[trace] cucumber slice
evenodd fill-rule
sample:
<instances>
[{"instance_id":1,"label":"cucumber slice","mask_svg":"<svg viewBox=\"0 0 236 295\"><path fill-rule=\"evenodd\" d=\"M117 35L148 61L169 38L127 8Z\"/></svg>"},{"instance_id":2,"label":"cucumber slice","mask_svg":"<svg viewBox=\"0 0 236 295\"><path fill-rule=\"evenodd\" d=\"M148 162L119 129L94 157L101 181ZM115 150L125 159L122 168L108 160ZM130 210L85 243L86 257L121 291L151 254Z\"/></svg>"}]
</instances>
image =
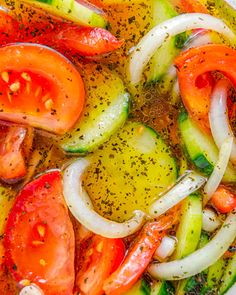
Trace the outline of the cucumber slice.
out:
<instances>
[{"instance_id":1,"label":"cucumber slice","mask_svg":"<svg viewBox=\"0 0 236 295\"><path fill-rule=\"evenodd\" d=\"M181 212L181 217L179 225L177 231L176 236L178 241L176 249L174 255L174 259L180 259L186 256L194 251L197 247L200 239L202 224L202 197L197 193L192 194L183 201Z\"/></svg>"},{"instance_id":2,"label":"cucumber slice","mask_svg":"<svg viewBox=\"0 0 236 295\"><path fill-rule=\"evenodd\" d=\"M20 0L25 3L30 4L35 7L43 10L48 12L52 14L85 26L99 27L106 28L108 24L104 16L103 12L96 7L92 5L85 2L82 4L74 0Z\"/></svg>"},{"instance_id":3,"label":"cucumber slice","mask_svg":"<svg viewBox=\"0 0 236 295\"><path fill-rule=\"evenodd\" d=\"M216 293L217 291L217 289L221 280L221 278L223 274L225 267L225 261L223 258L219 258L218 261L208 268L207 283L207 288L205 289L215 290Z\"/></svg>"},{"instance_id":4,"label":"cucumber slice","mask_svg":"<svg viewBox=\"0 0 236 295\"><path fill-rule=\"evenodd\" d=\"M175 56L177 56L179 52L179 48L183 45L186 39L186 34L180 34L166 42L157 50L151 59L149 63L148 69L146 74L147 78L147 84L152 84L160 81L167 72L168 69L172 63ZM169 2L168 0L152 0L152 10L153 18L152 27L157 25L168 19L175 17L177 13L174 8Z\"/></svg>"},{"instance_id":5,"label":"cucumber slice","mask_svg":"<svg viewBox=\"0 0 236 295\"><path fill-rule=\"evenodd\" d=\"M166 281L157 281L159 282L154 282L151 287L151 291L150 295L174 295L175 291L174 287L173 286L170 282Z\"/></svg>"},{"instance_id":6,"label":"cucumber slice","mask_svg":"<svg viewBox=\"0 0 236 295\"><path fill-rule=\"evenodd\" d=\"M85 81L87 96L87 102L82 116L80 120L73 130L67 133L61 140L60 145L66 152L82 154L92 151L105 141L123 125L128 117L129 103L129 95L126 91L122 80L115 74L110 71L104 69L101 71L95 69L92 75L85 76Z\"/></svg>"},{"instance_id":7,"label":"cucumber slice","mask_svg":"<svg viewBox=\"0 0 236 295\"><path fill-rule=\"evenodd\" d=\"M225 269L224 274L221 280L222 282L219 289L219 295L222 295L226 293L233 285L236 281L236 252L233 257L230 259L229 259L227 267Z\"/></svg>"},{"instance_id":8,"label":"cucumber slice","mask_svg":"<svg viewBox=\"0 0 236 295\"><path fill-rule=\"evenodd\" d=\"M112 136L110 140L101 146L94 153L90 155L90 166L85 174L84 181L84 185L93 202L97 212L108 218L119 221L124 220L131 217L134 210L139 209L148 212L149 205L154 202L159 194L176 181L177 173L176 161L172 156L170 150L154 130L141 123L131 122L127 122L127 124Z\"/></svg>"},{"instance_id":9,"label":"cucumber slice","mask_svg":"<svg viewBox=\"0 0 236 295\"><path fill-rule=\"evenodd\" d=\"M139 280L131 289L124 293L122 294L125 295L151 295L150 292L150 287L149 285L144 278L143 278Z\"/></svg>"},{"instance_id":10,"label":"cucumber slice","mask_svg":"<svg viewBox=\"0 0 236 295\"><path fill-rule=\"evenodd\" d=\"M179 282L177 288L176 295L199 294L204 295L200 293L206 281L207 272L203 272L197 275L183 280ZM203 232L202 231L200 238L197 248L199 249L205 246L209 241L209 236L207 233Z\"/></svg>"},{"instance_id":11,"label":"cucumber slice","mask_svg":"<svg viewBox=\"0 0 236 295\"><path fill-rule=\"evenodd\" d=\"M191 160L200 171L206 175L210 175L214 169L214 165L217 161L218 157L218 150L214 142L212 137L207 134L203 133L196 124L195 122L191 120L187 113L188 112L183 111L179 116L179 120L178 120L181 136L188 155ZM223 179L226 182L236 182L236 171L233 167L231 163L229 163Z\"/></svg>"}]
</instances>

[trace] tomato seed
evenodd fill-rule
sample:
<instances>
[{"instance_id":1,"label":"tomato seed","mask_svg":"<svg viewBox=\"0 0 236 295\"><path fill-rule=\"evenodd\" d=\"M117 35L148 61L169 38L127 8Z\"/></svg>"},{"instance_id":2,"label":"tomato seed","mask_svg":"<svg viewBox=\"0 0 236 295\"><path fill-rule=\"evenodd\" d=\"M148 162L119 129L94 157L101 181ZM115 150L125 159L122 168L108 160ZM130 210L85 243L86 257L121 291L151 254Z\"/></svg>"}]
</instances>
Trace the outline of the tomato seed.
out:
<instances>
[{"instance_id":1,"label":"tomato seed","mask_svg":"<svg viewBox=\"0 0 236 295\"><path fill-rule=\"evenodd\" d=\"M25 80L29 82L31 81L31 78L28 73L24 72L21 74L21 77Z\"/></svg>"},{"instance_id":2,"label":"tomato seed","mask_svg":"<svg viewBox=\"0 0 236 295\"><path fill-rule=\"evenodd\" d=\"M20 82L18 81L16 82L15 82L9 86L10 90L13 92L17 92L20 88Z\"/></svg>"},{"instance_id":3,"label":"tomato seed","mask_svg":"<svg viewBox=\"0 0 236 295\"><path fill-rule=\"evenodd\" d=\"M37 228L38 233L41 238L44 238L45 236L45 231L46 231L44 226L42 225L38 225Z\"/></svg>"},{"instance_id":4,"label":"tomato seed","mask_svg":"<svg viewBox=\"0 0 236 295\"><path fill-rule=\"evenodd\" d=\"M9 81L9 73L5 71L1 73L1 77L4 82L8 83Z\"/></svg>"}]
</instances>

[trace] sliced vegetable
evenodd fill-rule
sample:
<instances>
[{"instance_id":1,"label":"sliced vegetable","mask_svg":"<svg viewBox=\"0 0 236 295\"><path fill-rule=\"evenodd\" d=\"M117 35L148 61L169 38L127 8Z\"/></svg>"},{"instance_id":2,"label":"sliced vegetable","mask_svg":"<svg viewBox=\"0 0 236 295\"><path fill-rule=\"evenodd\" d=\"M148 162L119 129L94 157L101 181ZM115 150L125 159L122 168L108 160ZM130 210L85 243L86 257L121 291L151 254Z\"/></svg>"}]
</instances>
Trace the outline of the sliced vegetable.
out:
<instances>
[{"instance_id":1,"label":"sliced vegetable","mask_svg":"<svg viewBox=\"0 0 236 295\"><path fill-rule=\"evenodd\" d=\"M58 53L46 47L42 46L24 43L25 44L18 44L10 45L0 48L0 89L2 94L0 98L1 108L0 119L26 124L57 133L63 133L71 128L77 121L83 107L84 95L83 83L80 75L71 63Z\"/></svg>"},{"instance_id":2,"label":"sliced vegetable","mask_svg":"<svg viewBox=\"0 0 236 295\"><path fill-rule=\"evenodd\" d=\"M221 257L231 244L234 240L236 236L236 212L231 212L227 217L224 223L221 228L217 233L207 245L184 258L179 260L175 260L170 262L160 263L161 264L151 263L149 270L150 273L154 278L158 278L168 280L178 280L186 278L194 275L199 273L213 264Z\"/></svg>"},{"instance_id":3,"label":"sliced vegetable","mask_svg":"<svg viewBox=\"0 0 236 295\"><path fill-rule=\"evenodd\" d=\"M180 35L170 39L161 46L156 51L150 60L147 73L146 72L147 78L147 83L154 83L160 80L166 74L168 69L174 58L178 54L179 50L178 45L178 41L184 39L184 36ZM177 13L174 8L169 2L168 0L162 0L158 1L152 1L152 15L153 13L152 28L159 24L177 15Z\"/></svg>"},{"instance_id":4,"label":"sliced vegetable","mask_svg":"<svg viewBox=\"0 0 236 295\"><path fill-rule=\"evenodd\" d=\"M175 61L180 87L181 94L184 104L191 116L205 131L209 132L209 126L208 115L210 107L210 99L213 83L208 78L204 80L203 75L211 71L219 71L232 81L234 85L236 82L236 73L231 65L236 61L236 52L235 50L224 45L209 44L204 46L193 48L179 56Z\"/></svg>"},{"instance_id":5,"label":"sliced vegetable","mask_svg":"<svg viewBox=\"0 0 236 295\"><path fill-rule=\"evenodd\" d=\"M74 250L75 250L73 229L63 197L62 190L62 184L59 171L55 171L44 174L24 187L17 197L8 219L5 232L4 244L6 251L5 255L6 259L6 263L11 273L18 282L25 278L35 283L47 294L55 295L72 293L74 285Z\"/></svg>"},{"instance_id":6,"label":"sliced vegetable","mask_svg":"<svg viewBox=\"0 0 236 295\"><path fill-rule=\"evenodd\" d=\"M0 186L0 236L3 236L5 231L5 228L8 217L9 214L14 202L15 192L12 190L6 187ZM1 260L1 256L0 258Z\"/></svg>"},{"instance_id":7,"label":"sliced vegetable","mask_svg":"<svg viewBox=\"0 0 236 295\"><path fill-rule=\"evenodd\" d=\"M218 146L219 150L223 143L229 136L233 138L233 142L232 149L230 157L231 161L236 162L236 140L235 138L229 122L227 106L227 94L230 84L229 86L229 81L222 79L216 83L211 96L210 108L209 113L209 121L212 135L217 146Z\"/></svg>"},{"instance_id":8,"label":"sliced vegetable","mask_svg":"<svg viewBox=\"0 0 236 295\"><path fill-rule=\"evenodd\" d=\"M221 257L218 261L208 268L207 281L205 287L206 290L214 290L216 293L221 281L221 278L223 274L225 271L225 260L222 258Z\"/></svg>"},{"instance_id":9,"label":"sliced vegetable","mask_svg":"<svg viewBox=\"0 0 236 295\"><path fill-rule=\"evenodd\" d=\"M214 169L207 182L204 188L204 191L206 195L205 202L206 203L208 202L218 187L221 182L226 170L227 166L228 165L231 152L233 143L233 139L232 137L228 137L223 143L219 151L219 157L215 165Z\"/></svg>"},{"instance_id":10,"label":"sliced vegetable","mask_svg":"<svg viewBox=\"0 0 236 295\"><path fill-rule=\"evenodd\" d=\"M211 136L201 131L198 126L190 117L186 112L182 112L179 117L179 126L181 135L184 145L191 160L200 171L206 175L210 175L213 170L218 158L218 151L216 146ZM223 181L228 182L232 182L236 181L236 174L234 168L230 162L223 177Z\"/></svg>"},{"instance_id":11,"label":"sliced vegetable","mask_svg":"<svg viewBox=\"0 0 236 295\"><path fill-rule=\"evenodd\" d=\"M181 209L181 216L179 225L177 229L176 236L178 242L174 256L175 259L180 259L195 251L198 245L200 238L201 234L202 222L202 198L197 192L196 194L192 194L187 197L183 202Z\"/></svg>"},{"instance_id":12,"label":"sliced vegetable","mask_svg":"<svg viewBox=\"0 0 236 295\"><path fill-rule=\"evenodd\" d=\"M236 208L236 196L234 192L233 192L228 188L222 185L220 185L217 190L213 195L211 199L211 201L214 207L221 213L226 213L230 212L234 209Z\"/></svg>"},{"instance_id":13,"label":"sliced vegetable","mask_svg":"<svg viewBox=\"0 0 236 295\"><path fill-rule=\"evenodd\" d=\"M221 224L221 222L217 215L213 210L207 208L203 210L202 221L202 229L207 232L214 232Z\"/></svg>"},{"instance_id":14,"label":"sliced vegetable","mask_svg":"<svg viewBox=\"0 0 236 295\"><path fill-rule=\"evenodd\" d=\"M104 281L111 273L115 271L122 261L124 257L125 253L125 247L123 241L120 239L109 239L96 235L94 235L89 242L84 254L81 258L82 267L76 277L76 288L85 295L99 295L104 293L102 289Z\"/></svg>"},{"instance_id":15,"label":"sliced vegetable","mask_svg":"<svg viewBox=\"0 0 236 295\"><path fill-rule=\"evenodd\" d=\"M139 280L132 288L127 291L128 292L123 293L123 295L151 295L150 290L150 284L148 284L148 282L144 279L146 278L143 278Z\"/></svg>"},{"instance_id":16,"label":"sliced vegetable","mask_svg":"<svg viewBox=\"0 0 236 295\"><path fill-rule=\"evenodd\" d=\"M96 7L89 3L85 1L65 0L20 0L24 3L26 3L55 15L74 22L84 26L100 27L105 28L108 24L104 14L102 10L100 10Z\"/></svg>"},{"instance_id":17,"label":"sliced vegetable","mask_svg":"<svg viewBox=\"0 0 236 295\"><path fill-rule=\"evenodd\" d=\"M14 126L0 126L0 168L1 166L0 173L0 177L3 181L11 183L16 182L23 178L26 174L27 170L25 162L25 157L22 149L23 143L27 136L27 128Z\"/></svg>"},{"instance_id":18,"label":"sliced vegetable","mask_svg":"<svg viewBox=\"0 0 236 295\"><path fill-rule=\"evenodd\" d=\"M167 216L155 222L151 222L146 225L138 237L137 240L131 248L128 253L120 267L105 281L103 288L107 295L118 295L122 294L131 288L136 282L142 274L150 262L153 255L155 251L160 244L161 240L165 234L165 230L171 227L173 221Z\"/></svg>"},{"instance_id":19,"label":"sliced vegetable","mask_svg":"<svg viewBox=\"0 0 236 295\"><path fill-rule=\"evenodd\" d=\"M227 267L225 268L223 276L221 280L222 282L219 289L219 293L220 295L224 294L233 286L236 281L236 255L235 253L233 257L229 259Z\"/></svg>"},{"instance_id":20,"label":"sliced vegetable","mask_svg":"<svg viewBox=\"0 0 236 295\"><path fill-rule=\"evenodd\" d=\"M149 214L153 217L157 217L164 213L187 197L187 196L200 188L205 182L205 178L198 174L192 171L191 171L189 172L188 172L182 177L179 180L175 185L156 201L150 206L149 210Z\"/></svg>"},{"instance_id":21,"label":"sliced vegetable","mask_svg":"<svg viewBox=\"0 0 236 295\"><path fill-rule=\"evenodd\" d=\"M154 258L155 257L157 259L159 258L164 260L165 259L172 255L175 250L177 243L177 242L176 238L167 236L164 236L162 240L160 245L155 252Z\"/></svg>"},{"instance_id":22,"label":"sliced vegetable","mask_svg":"<svg viewBox=\"0 0 236 295\"><path fill-rule=\"evenodd\" d=\"M26 286L22 289L21 290L19 293L19 295L44 295L43 291L36 285L35 284L31 284L28 286Z\"/></svg>"},{"instance_id":23,"label":"sliced vegetable","mask_svg":"<svg viewBox=\"0 0 236 295\"><path fill-rule=\"evenodd\" d=\"M76 53L78 53L84 56L93 56L109 52L121 47L124 41L120 41L108 31L101 28L79 27L70 27L67 29L61 30L55 37L55 42L58 41L66 47Z\"/></svg>"},{"instance_id":24,"label":"sliced vegetable","mask_svg":"<svg viewBox=\"0 0 236 295\"><path fill-rule=\"evenodd\" d=\"M201 273L196 275L185 279L178 282L176 291L176 295L186 295L192 292L193 293L199 293L206 281L206 270L205 270ZM202 232L200 238L198 245L198 249L199 249L205 246L209 241L209 236L206 232Z\"/></svg>"},{"instance_id":25,"label":"sliced vegetable","mask_svg":"<svg viewBox=\"0 0 236 295\"><path fill-rule=\"evenodd\" d=\"M152 129L142 123L132 122L127 122L118 132L111 137L109 141L100 146L99 149L90 156L90 165L84 176L84 185L97 211L102 215L110 219L118 221L126 220L133 215L134 210L138 209L147 212L150 205L165 190L176 181L177 173L177 169L175 160L172 155L170 150L159 135Z\"/></svg>"},{"instance_id":26,"label":"sliced vegetable","mask_svg":"<svg viewBox=\"0 0 236 295\"><path fill-rule=\"evenodd\" d=\"M71 131L65 134L59 143L66 152L75 153L83 153L90 152L101 145L104 142L123 125L128 116L129 104L129 95L126 91L122 80L114 73L104 68L100 70L89 65L89 69L85 67L85 82L87 98L87 102L81 117L81 119Z\"/></svg>"},{"instance_id":27,"label":"sliced vegetable","mask_svg":"<svg viewBox=\"0 0 236 295\"><path fill-rule=\"evenodd\" d=\"M97 213L94 209L91 201L87 193L82 186L82 179L84 171L88 167L89 163L86 159L82 158L71 164L65 171L64 174L64 194L66 202L71 212L77 220L81 223L87 228L93 232L107 238L118 238L125 237L137 231L142 225L144 221L144 213L139 210L134 211L134 216L130 219L122 223L111 221L103 217Z\"/></svg>"},{"instance_id":28,"label":"sliced vegetable","mask_svg":"<svg viewBox=\"0 0 236 295\"><path fill-rule=\"evenodd\" d=\"M151 287L151 294L149 295L173 295L175 294L175 290L173 286L170 282L166 281L157 281L159 282L154 282Z\"/></svg>"},{"instance_id":29,"label":"sliced vegetable","mask_svg":"<svg viewBox=\"0 0 236 295\"><path fill-rule=\"evenodd\" d=\"M141 40L135 48L130 57L130 61L129 65L128 72L130 79L131 84L135 85L141 80L141 76L144 68L150 59L153 55L156 49L168 41L171 37L189 30L201 28L216 31L224 36L229 39L232 43L235 42L236 38L235 34L228 28L223 21L212 16L206 14L198 13L190 13L177 16L158 25L148 32Z\"/></svg>"}]
</instances>

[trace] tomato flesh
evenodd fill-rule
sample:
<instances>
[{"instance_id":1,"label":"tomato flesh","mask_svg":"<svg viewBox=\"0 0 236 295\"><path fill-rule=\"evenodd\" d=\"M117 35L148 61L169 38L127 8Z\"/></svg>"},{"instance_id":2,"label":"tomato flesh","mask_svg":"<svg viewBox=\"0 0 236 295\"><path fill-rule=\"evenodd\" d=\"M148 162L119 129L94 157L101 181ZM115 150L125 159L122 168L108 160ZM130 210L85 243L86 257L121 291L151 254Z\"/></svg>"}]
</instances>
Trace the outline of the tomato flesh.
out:
<instances>
[{"instance_id":1,"label":"tomato flesh","mask_svg":"<svg viewBox=\"0 0 236 295\"><path fill-rule=\"evenodd\" d=\"M26 124L53 132L63 134L72 127L78 119L83 107L84 99L84 86L80 74L69 61L55 51L43 46L24 43L20 44L10 45L0 48L0 119Z\"/></svg>"},{"instance_id":2,"label":"tomato flesh","mask_svg":"<svg viewBox=\"0 0 236 295\"><path fill-rule=\"evenodd\" d=\"M100 295L104 294L103 287L104 280L113 272L115 271L122 261L124 257L125 253L125 248L122 239L110 239L96 235L93 235L91 238L83 242L80 246L80 269L76 277L76 289L81 292L85 295Z\"/></svg>"},{"instance_id":3,"label":"tomato flesh","mask_svg":"<svg viewBox=\"0 0 236 295\"><path fill-rule=\"evenodd\" d=\"M211 199L211 201L214 207L221 213L228 213L232 211L236 208L236 195L226 187L222 185L221 184L213 195Z\"/></svg>"},{"instance_id":4,"label":"tomato flesh","mask_svg":"<svg viewBox=\"0 0 236 295\"><path fill-rule=\"evenodd\" d=\"M75 246L73 229L63 197L62 190L62 184L59 171L55 171L43 175L26 186L17 197L16 201L9 216L6 227L4 243L6 251L6 264L17 281L25 279L35 283L41 287L47 295L54 295L59 294L61 295L72 294L74 283L74 256Z\"/></svg>"}]
</instances>

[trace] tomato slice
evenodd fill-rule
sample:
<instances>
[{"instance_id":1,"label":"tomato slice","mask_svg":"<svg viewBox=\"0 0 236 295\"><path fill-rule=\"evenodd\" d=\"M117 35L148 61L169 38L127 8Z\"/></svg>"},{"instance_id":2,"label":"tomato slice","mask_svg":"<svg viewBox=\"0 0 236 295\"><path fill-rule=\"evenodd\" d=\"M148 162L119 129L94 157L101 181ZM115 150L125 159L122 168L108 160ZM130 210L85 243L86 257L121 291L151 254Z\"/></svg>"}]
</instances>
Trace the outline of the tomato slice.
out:
<instances>
[{"instance_id":1,"label":"tomato slice","mask_svg":"<svg viewBox=\"0 0 236 295\"><path fill-rule=\"evenodd\" d=\"M161 216L158 221L151 222L146 225L140 233L136 241L130 249L122 264L118 267L116 271L111 274L104 282L103 289L107 295L120 295L124 293L132 287L137 281L141 276L147 267L150 262L155 251L159 245L167 230L177 223L179 218L179 205L168 212L168 214Z\"/></svg>"},{"instance_id":2,"label":"tomato slice","mask_svg":"<svg viewBox=\"0 0 236 295\"><path fill-rule=\"evenodd\" d=\"M62 183L59 171L54 171L41 176L24 187L17 197L8 219L5 232L4 245L6 250L5 254L6 260L6 264L10 271L18 282L23 279L27 279L32 282L36 283L48 295L71 295L74 284L74 254L75 248L74 233L62 192Z\"/></svg>"},{"instance_id":3,"label":"tomato slice","mask_svg":"<svg viewBox=\"0 0 236 295\"><path fill-rule=\"evenodd\" d=\"M228 213L232 211L236 208L236 195L230 190L226 187L222 185L221 184L213 195L211 199L211 202L216 209L221 213Z\"/></svg>"},{"instance_id":4,"label":"tomato slice","mask_svg":"<svg viewBox=\"0 0 236 295\"><path fill-rule=\"evenodd\" d=\"M62 134L71 128L78 119L83 107L84 97L84 86L80 75L73 65L64 57L51 49L44 46L24 43L10 45L0 48L0 102L1 106L0 115L0 119L29 125L57 133Z\"/></svg>"},{"instance_id":5,"label":"tomato slice","mask_svg":"<svg viewBox=\"0 0 236 295\"><path fill-rule=\"evenodd\" d=\"M71 26L66 29L60 30L56 36L55 34L55 43L58 42L74 52L79 54L83 56L93 56L109 52L121 47L124 41L120 41L108 31L104 29L100 28L81 27Z\"/></svg>"},{"instance_id":6,"label":"tomato slice","mask_svg":"<svg viewBox=\"0 0 236 295\"><path fill-rule=\"evenodd\" d=\"M122 239L110 239L97 235L93 235L92 238L85 240L80 247L80 269L76 277L76 288L80 291L85 295L101 295L104 293L103 288L103 284L105 279L119 266L123 259L125 254L125 248Z\"/></svg>"},{"instance_id":7,"label":"tomato slice","mask_svg":"<svg viewBox=\"0 0 236 295\"><path fill-rule=\"evenodd\" d=\"M235 50L224 45L219 45L211 44L193 48L183 53L175 60L182 99L184 104L192 118L207 132L210 130L208 116L210 104L210 98L214 82L210 74L211 71L219 71L225 75L226 77L230 79L234 86L236 86L236 71L232 64L235 64L236 60L236 50Z\"/></svg>"},{"instance_id":8,"label":"tomato slice","mask_svg":"<svg viewBox=\"0 0 236 295\"><path fill-rule=\"evenodd\" d=\"M32 145L33 137L33 132L32 128L21 127L15 126L10 126L2 125L0 128L0 178L4 181L10 183L16 182L26 175L26 170L27 172L25 161L28 156L29 156Z\"/></svg>"}]
</instances>

